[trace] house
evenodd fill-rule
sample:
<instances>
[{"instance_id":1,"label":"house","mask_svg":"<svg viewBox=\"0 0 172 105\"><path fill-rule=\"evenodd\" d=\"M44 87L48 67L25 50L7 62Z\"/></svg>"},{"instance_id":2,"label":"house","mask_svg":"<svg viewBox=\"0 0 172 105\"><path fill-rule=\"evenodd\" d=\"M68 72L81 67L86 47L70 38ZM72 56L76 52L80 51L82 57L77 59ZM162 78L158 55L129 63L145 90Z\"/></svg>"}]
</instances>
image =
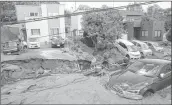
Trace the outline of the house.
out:
<instances>
[{"instance_id":1,"label":"house","mask_svg":"<svg viewBox=\"0 0 172 105\"><path fill-rule=\"evenodd\" d=\"M82 24L81 26L82 20L82 14L80 15L71 16L71 31L73 36L78 35L83 35ZM82 12L83 12L86 10L78 10L73 13Z\"/></svg>"},{"instance_id":2,"label":"house","mask_svg":"<svg viewBox=\"0 0 172 105\"><path fill-rule=\"evenodd\" d=\"M163 39L163 35L165 31L164 26L164 21L160 21L152 18L141 18L143 19L132 21L134 22L127 22L126 24L126 28L128 32L128 37L129 41L131 39L143 40L146 41L144 40L151 41L161 41Z\"/></svg>"},{"instance_id":3,"label":"house","mask_svg":"<svg viewBox=\"0 0 172 105\"><path fill-rule=\"evenodd\" d=\"M53 35L59 35L65 38L65 19L63 18L59 18L57 19L51 19L38 21L30 22L25 23L21 24L26 33L27 39L26 37L27 41L28 42L30 38L38 38L40 42L40 45L43 46L47 44L50 40ZM18 21L32 19L45 17L59 15L64 15L64 5L60 4L40 4L38 5L17 5L15 6L16 10L16 14L17 18Z\"/></svg>"}]
</instances>

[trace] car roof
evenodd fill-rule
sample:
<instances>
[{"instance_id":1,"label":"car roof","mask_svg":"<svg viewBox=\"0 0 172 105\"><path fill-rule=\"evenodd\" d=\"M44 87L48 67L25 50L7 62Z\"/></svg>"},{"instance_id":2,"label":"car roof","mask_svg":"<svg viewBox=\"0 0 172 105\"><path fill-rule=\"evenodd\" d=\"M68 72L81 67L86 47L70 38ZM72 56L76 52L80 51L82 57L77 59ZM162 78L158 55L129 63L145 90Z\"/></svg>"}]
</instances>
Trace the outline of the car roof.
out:
<instances>
[{"instance_id":1,"label":"car roof","mask_svg":"<svg viewBox=\"0 0 172 105\"><path fill-rule=\"evenodd\" d=\"M133 41L140 44L147 44L143 42L138 40L131 40Z\"/></svg>"},{"instance_id":2,"label":"car roof","mask_svg":"<svg viewBox=\"0 0 172 105\"><path fill-rule=\"evenodd\" d=\"M151 43L156 43L158 42L148 41L143 41L146 42L153 44Z\"/></svg>"},{"instance_id":3,"label":"car roof","mask_svg":"<svg viewBox=\"0 0 172 105\"><path fill-rule=\"evenodd\" d=\"M127 40L123 39L119 39L116 41L119 41L127 45L134 45L134 44Z\"/></svg>"},{"instance_id":4,"label":"car roof","mask_svg":"<svg viewBox=\"0 0 172 105\"><path fill-rule=\"evenodd\" d=\"M161 65L164 64L170 64L171 62L172 61L161 59L141 59L137 61L148 63L159 64Z\"/></svg>"}]
</instances>

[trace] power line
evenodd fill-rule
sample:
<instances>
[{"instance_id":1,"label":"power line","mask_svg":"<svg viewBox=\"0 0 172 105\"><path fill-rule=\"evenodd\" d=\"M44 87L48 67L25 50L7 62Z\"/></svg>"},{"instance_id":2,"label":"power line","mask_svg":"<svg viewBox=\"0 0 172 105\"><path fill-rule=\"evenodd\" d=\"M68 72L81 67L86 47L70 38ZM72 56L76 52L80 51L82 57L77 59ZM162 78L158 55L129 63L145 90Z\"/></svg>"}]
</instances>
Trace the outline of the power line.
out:
<instances>
[{"instance_id":1,"label":"power line","mask_svg":"<svg viewBox=\"0 0 172 105\"><path fill-rule=\"evenodd\" d=\"M95 8L97 9L92 8L92 10L82 12L78 12L64 15L49 16L48 17L36 18L26 20L22 20L17 22L11 22L3 23L3 25L7 25L18 24L32 22L45 20L52 19L56 19L64 17L75 16L77 15L90 13L97 12L105 11L110 10L117 10L126 8L128 6L118 6L120 7L115 7L103 9L99 9ZM138 5L146 5L156 3L161 1L156 1L154 2L150 2L138 3ZM133 4L129 6L135 5Z\"/></svg>"}]
</instances>

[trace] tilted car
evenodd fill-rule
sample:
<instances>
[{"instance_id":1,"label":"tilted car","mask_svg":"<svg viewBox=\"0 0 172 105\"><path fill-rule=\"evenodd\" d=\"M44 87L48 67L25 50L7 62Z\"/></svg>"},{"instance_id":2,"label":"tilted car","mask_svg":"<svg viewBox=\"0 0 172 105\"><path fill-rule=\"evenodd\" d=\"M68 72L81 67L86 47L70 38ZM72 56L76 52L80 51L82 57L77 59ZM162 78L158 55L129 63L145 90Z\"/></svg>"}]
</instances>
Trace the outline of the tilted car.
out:
<instances>
[{"instance_id":1,"label":"tilted car","mask_svg":"<svg viewBox=\"0 0 172 105\"><path fill-rule=\"evenodd\" d=\"M122 53L128 58L131 59L140 59L141 55L140 53L134 44L127 40L121 39L120 39L116 40L116 42L114 44L121 52Z\"/></svg>"},{"instance_id":2,"label":"tilted car","mask_svg":"<svg viewBox=\"0 0 172 105\"><path fill-rule=\"evenodd\" d=\"M141 54L142 58L146 57L147 56L151 56L152 55L152 51L147 44L138 40L132 40L131 42L137 47Z\"/></svg>"},{"instance_id":3,"label":"tilted car","mask_svg":"<svg viewBox=\"0 0 172 105\"><path fill-rule=\"evenodd\" d=\"M159 52L163 52L163 47L160 46L157 42L145 41L144 42L149 46L150 50L151 48L154 53L154 51Z\"/></svg>"},{"instance_id":4,"label":"tilted car","mask_svg":"<svg viewBox=\"0 0 172 105\"><path fill-rule=\"evenodd\" d=\"M135 62L128 67L125 72L112 76L108 83L108 85L112 90L116 92L117 95L130 99L143 99L143 98L153 94L154 93L171 85L171 61L159 59L139 59L139 60Z\"/></svg>"}]
</instances>

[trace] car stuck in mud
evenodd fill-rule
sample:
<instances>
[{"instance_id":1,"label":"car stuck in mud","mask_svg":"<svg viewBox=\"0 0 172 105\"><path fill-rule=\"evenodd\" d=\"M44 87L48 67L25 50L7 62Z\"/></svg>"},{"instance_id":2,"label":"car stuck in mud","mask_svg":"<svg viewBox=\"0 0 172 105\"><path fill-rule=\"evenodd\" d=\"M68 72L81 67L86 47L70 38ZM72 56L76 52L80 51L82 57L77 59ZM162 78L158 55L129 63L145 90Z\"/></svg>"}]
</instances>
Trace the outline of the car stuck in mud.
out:
<instances>
[{"instance_id":1,"label":"car stuck in mud","mask_svg":"<svg viewBox=\"0 0 172 105\"><path fill-rule=\"evenodd\" d=\"M143 99L143 98L151 95L157 91L161 90L171 85L171 61L158 59L143 59L139 60L134 63L127 68L126 72L114 76L110 79L108 84L110 88L116 92L119 96L131 99Z\"/></svg>"}]
</instances>

